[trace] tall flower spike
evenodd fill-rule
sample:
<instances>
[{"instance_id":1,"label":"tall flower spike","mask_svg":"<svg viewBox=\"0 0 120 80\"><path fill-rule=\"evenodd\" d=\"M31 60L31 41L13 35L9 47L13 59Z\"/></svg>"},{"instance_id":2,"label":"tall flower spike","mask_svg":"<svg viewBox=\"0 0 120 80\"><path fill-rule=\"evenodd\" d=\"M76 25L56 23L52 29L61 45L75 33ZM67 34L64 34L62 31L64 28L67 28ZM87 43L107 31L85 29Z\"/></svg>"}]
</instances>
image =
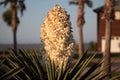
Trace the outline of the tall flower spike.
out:
<instances>
[{"instance_id":1,"label":"tall flower spike","mask_svg":"<svg viewBox=\"0 0 120 80\"><path fill-rule=\"evenodd\" d=\"M42 41L43 42L45 47L44 47L46 52L49 57L50 55L51 60L55 62L55 66L58 68L60 68L61 65L63 61L66 62L66 61L71 55L73 51L74 42L71 27L71 23L69 19L69 15L68 15L66 10L63 8L62 8L57 4L56 4L53 9L48 12L46 17L42 25L42 27L40 31L40 34Z\"/></svg>"}]
</instances>

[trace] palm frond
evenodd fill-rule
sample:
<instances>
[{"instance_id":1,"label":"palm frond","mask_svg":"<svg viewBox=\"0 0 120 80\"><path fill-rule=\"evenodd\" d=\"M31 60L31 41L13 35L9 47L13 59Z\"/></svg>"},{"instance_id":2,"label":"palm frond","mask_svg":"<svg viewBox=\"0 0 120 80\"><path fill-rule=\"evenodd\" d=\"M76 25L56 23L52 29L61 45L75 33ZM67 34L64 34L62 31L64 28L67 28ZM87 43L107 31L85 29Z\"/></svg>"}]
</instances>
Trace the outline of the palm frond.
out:
<instances>
[{"instance_id":1,"label":"palm frond","mask_svg":"<svg viewBox=\"0 0 120 80\"><path fill-rule=\"evenodd\" d=\"M25 0L18 0L17 3L18 3L17 8L19 5L20 13L21 11L21 15L22 17L23 13L26 9ZM11 2L11 0L5 0L1 2L0 1L0 5L4 5L6 7L7 4Z\"/></svg>"},{"instance_id":2,"label":"palm frond","mask_svg":"<svg viewBox=\"0 0 120 80\"><path fill-rule=\"evenodd\" d=\"M12 13L10 9L9 9L5 11L2 16L3 19L10 27L11 25Z\"/></svg>"},{"instance_id":3,"label":"palm frond","mask_svg":"<svg viewBox=\"0 0 120 80\"><path fill-rule=\"evenodd\" d=\"M70 2L69 0L69 5L78 5L78 0L71 0Z\"/></svg>"},{"instance_id":4,"label":"palm frond","mask_svg":"<svg viewBox=\"0 0 120 80\"><path fill-rule=\"evenodd\" d=\"M85 0L83 4L85 3L88 7L92 8L93 6L93 2L90 0ZM70 3L68 4L73 5L78 5L78 0L73 0L68 2Z\"/></svg>"},{"instance_id":5,"label":"palm frond","mask_svg":"<svg viewBox=\"0 0 120 80\"><path fill-rule=\"evenodd\" d=\"M26 10L26 6L25 5L24 0L19 0L19 4L21 15L23 15L23 11Z\"/></svg>"},{"instance_id":6,"label":"palm frond","mask_svg":"<svg viewBox=\"0 0 120 80\"><path fill-rule=\"evenodd\" d=\"M0 5L3 5L5 2L6 1L2 1L1 3L0 1Z\"/></svg>"},{"instance_id":7,"label":"palm frond","mask_svg":"<svg viewBox=\"0 0 120 80\"><path fill-rule=\"evenodd\" d=\"M3 20L7 23L7 25L11 26L12 16L12 11L13 10L9 9L5 11L2 16ZM20 22L19 17L18 19L18 15L17 18L16 23L19 24Z\"/></svg>"},{"instance_id":8,"label":"palm frond","mask_svg":"<svg viewBox=\"0 0 120 80\"><path fill-rule=\"evenodd\" d=\"M93 2L90 0L86 0L85 2L88 7L92 8L93 6Z\"/></svg>"},{"instance_id":9,"label":"palm frond","mask_svg":"<svg viewBox=\"0 0 120 80\"><path fill-rule=\"evenodd\" d=\"M11 1L9 0L5 0L1 2L0 1L0 5L4 5L6 8L6 5Z\"/></svg>"}]
</instances>

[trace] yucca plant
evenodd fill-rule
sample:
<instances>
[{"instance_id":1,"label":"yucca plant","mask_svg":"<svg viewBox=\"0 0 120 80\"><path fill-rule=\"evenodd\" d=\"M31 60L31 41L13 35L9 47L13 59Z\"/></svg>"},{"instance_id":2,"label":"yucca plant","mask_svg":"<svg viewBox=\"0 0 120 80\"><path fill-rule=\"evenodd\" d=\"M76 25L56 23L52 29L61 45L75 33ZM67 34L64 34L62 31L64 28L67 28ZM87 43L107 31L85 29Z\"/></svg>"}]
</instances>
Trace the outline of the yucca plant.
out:
<instances>
[{"instance_id":1,"label":"yucca plant","mask_svg":"<svg viewBox=\"0 0 120 80\"><path fill-rule=\"evenodd\" d=\"M21 50L19 51L19 55L17 54L16 56L12 50L9 51L10 56L5 58L5 60L1 61L2 66L1 67L1 71L0 73L3 74L0 78L0 80L3 79L1 80L6 80L8 78L12 78L16 79L17 78L12 76L15 76L16 74L20 77L18 78L17 79L21 78L19 79L23 79L27 80L25 79L36 80L44 80L42 79L44 75L43 75L44 73L41 61L41 56L37 54L38 53L34 50L26 51L28 50ZM8 71L3 71L6 70ZM2 67L3 65L3 69ZM20 67L20 71L19 69ZM12 69L14 70L11 70Z\"/></svg>"},{"instance_id":2,"label":"yucca plant","mask_svg":"<svg viewBox=\"0 0 120 80\"><path fill-rule=\"evenodd\" d=\"M94 59L95 55L89 56L86 54L82 57L78 59L76 63L75 63L73 67L68 66L68 60L67 62L62 64L60 70L56 70L54 61L52 61L49 57L48 59L50 60L44 61L45 60L41 58L41 55L38 55L37 51L33 49L34 50L30 50L29 52L25 50L20 50L19 55L15 55L13 51L11 50L8 51L10 55L9 57L5 57L0 63L0 80L6 80L10 79L15 80L104 80L105 76L101 76L101 72L103 72L99 70L99 66L101 65L102 61L100 60L96 61L98 62L96 63L91 64L92 60ZM115 76L110 79L114 80L119 79L120 77L120 75Z\"/></svg>"},{"instance_id":3,"label":"yucca plant","mask_svg":"<svg viewBox=\"0 0 120 80\"><path fill-rule=\"evenodd\" d=\"M59 69L63 61L66 62L67 59L72 55L74 46L74 41L72 33L72 29L70 19L70 17L65 9L65 8L60 7L57 3L47 14L40 30L40 37L44 45L44 49L45 49L47 55L50 57L52 61L54 61L56 67Z\"/></svg>"}]
</instances>

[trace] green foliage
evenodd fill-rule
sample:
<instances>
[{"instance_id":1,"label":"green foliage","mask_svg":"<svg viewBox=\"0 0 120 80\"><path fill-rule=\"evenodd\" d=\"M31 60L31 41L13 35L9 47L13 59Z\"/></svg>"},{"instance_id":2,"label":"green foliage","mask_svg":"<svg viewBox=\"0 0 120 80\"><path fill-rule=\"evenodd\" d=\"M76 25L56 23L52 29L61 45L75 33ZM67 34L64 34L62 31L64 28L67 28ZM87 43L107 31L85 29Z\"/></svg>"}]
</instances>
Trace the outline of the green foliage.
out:
<instances>
[{"instance_id":1,"label":"green foliage","mask_svg":"<svg viewBox=\"0 0 120 80\"><path fill-rule=\"evenodd\" d=\"M0 1L0 5L4 5L6 8L6 5L12 0L5 0L1 2Z\"/></svg>"},{"instance_id":2,"label":"green foliage","mask_svg":"<svg viewBox=\"0 0 120 80\"><path fill-rule=\"evenodd\" d=\"M32 50L27 53L28 51L22 50L20 50L19 55L17 54L16 56L12 50L10 51L9 51L11 56L6 58L2 63L8 67L10 67L10 69L24 68L24 70L20 71L18 75L20 79L21 78L23 79L27 80L25 79L43 80L42 77L43 79L43 75L41 75L45 73L44 72L42 66L41 60L39 60L40 56L41 55L37 56L39 55L35 53L38 53L34 50ZM3 76L7 74L8 74L8 72L4 72L7 73L3 75ZM16 70L15 74L17 72ZM2 71L4 71L3 69ZM1 76L0 78L1 80ZM14 79L14 76L13 77Z\"/></svg>"},{"instance_id":3,"label":"green foliage","mask_svg":"<svg viewBox=\"0 0 120 80\"><path fill-rule=\"evenodd\" d=\"M93 4L91 0L84 0L84 2L88 7L92 8L93 6ZM78 5L78 1L80 0L72 0L68 3L71 5L73 4L74 5Z\"/></svg>"},{"instance_id":4,"label":"green foliage","mask_svg":"<svg viewBox=\"0 0 120 80\"><path fill-rule=\"evenodd\" d=\"M39 53L35 50L33 49L29 51L24 50L20 50L18 54L13 54L15 53L11 50L8 51L10 55L9 57L5 57L4 59L0 61L1 66L0 67L0 80L6 80L8 79L19 80L23 79L21 80L96 80L101 79L99 80L104 80L105 76L101 76L101 72L103 72L99 70L99 66L101 65L102 61L100 60L96 61L98 62L96 63L91 64L95 56L96 55L89 56L85 53L86 54L82 57L78 59L78 60L73 67L70 67L68 61L65 63L63 63L60 69L56 69L55 64L50 58L47 58L47 60L45 60L41 53L37 54ZM120 77L120 75L117 75L117 76L110 78L113 79L119 79ZM90 65L92 66L89 66Z\"/></svg>"},{"instance_id":5,"label":"green foliage","mask_svg":"<svg viewBox=\"0 0 120 80\"><path fill-rule=\"evenodd\" d=\"M18 3L19 1L19 6L21 13L21 15L23 15L23 11L27 9L26 8L24 1L26 0L19 0Z\"/></svg>"},{"instance_id":6,"label":"green foliage","mask_svg":"<svg viewBox=\"0 0 120 80\"><path fill-rule=\"evenodd\" d=\"M23 15L23 11L27 9L26 8L24 1L26 0L16 0L18 4L17 6L19 7L21 14L22 15ZM7 3L10 3L14 0L4 0L0 2L0 5L4 5L5 7L9 4Z\"/></svg>"},{"instance_id":7,"label":"green foliage","mask_svg":"<svg viewBox=\"0 0 120 80\"><path fill-rule=\"evenodd\" d=\"M70 5L75 4L73 5L78 5L78 0L73 0L69 2Z\"/></svg>"},{"instance_id":8,"label":"green foliage","mask_svg":"<svg viewBox=\"0 0 120 80\"><path fill-rule=\"evenodd\" d=\"M97 51L97 43L93 41L89 42L88 47L90 52L91 51Z\"/></svg>"},{"instance_id":9,"label":"green foliage","mask_svg":"<svg viewBox=\"0 0 120 80\"><path fill-rule=\"evenodd\" d=\"M93 6L93 2L90 0L86 0L85 2L88 7L92 8Z\"/></svg>"},{"instance_id":10,"label":"green foliage","mask_svg":"<svg viewBox=\"0 0 120 80\"><path fill-rule=\"evenodd\" d=\"M7 9L3 14L2 16L4 21L10 26L11 26L12 16L12 10L11 9ZM27 10L26 9L26 7L24 1L25 0L17 0L18 5L16 5L16 9L19 10L20 10L21 14L22 15L23 15L23 11ZM13 0L4 0L0 2L0 5L4 5L6 7L10 2L11 4ZM19 24L20 23L18 15L17 18L16 23Z\"/></svg>"},{"instance_id":11,"label":"green foliage","mask_svg":"<svg viewBox=\"0 0 120 80\"><path fill-rule=\"evenodd\" d=\"M2 16L4 21L8 24L7 25L11 26L12 16L12 11L13 10L9 9L5 11ZM16 22L18 25L20 22L18 16Z\"/></svg>"}]
</instances>

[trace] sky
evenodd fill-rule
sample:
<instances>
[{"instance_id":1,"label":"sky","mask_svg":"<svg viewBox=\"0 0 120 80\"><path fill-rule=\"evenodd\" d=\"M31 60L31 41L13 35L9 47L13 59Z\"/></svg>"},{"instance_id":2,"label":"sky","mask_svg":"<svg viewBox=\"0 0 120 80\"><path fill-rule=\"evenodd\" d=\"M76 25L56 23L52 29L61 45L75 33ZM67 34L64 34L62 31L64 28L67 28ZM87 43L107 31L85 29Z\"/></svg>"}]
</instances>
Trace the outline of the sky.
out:
<instances>
[{"instance_id":1,"label":"sky","mask_svg":"<svg viewBox=\"0 0 120 80\"><path fill-rule=\"evenodd\" d=\"M73 31L73 35L76 42L78 42L78 28L76 23L77 17L77 10L78 6L74 5L69 5L69 3L67 3L71 0L25 0L26 8L27 8L22 17L20 16L20 12L18 12L18 14L20 18L20 23L17 30L17 40L18 44L36 44L40 43L40 29L43 22L48 11L49 11L53 8L55 4L59 4L62 8L65 8L67 12L70 16L70 20L72 24ZM94 9L99 7L103 5L104 5L104 0L92 0L93 2L93 8L87 8L89 7L85 6L85 19L86 23L84 25L83 32L84 42L96 41L97 39L97 16L95 12L93 12ZM8 10L9 5L5 8L4 6L0 6L0 44L12 44L13 42L13 35L12 28L7 25L2 19L2 14L7 8Z\"/></svg>"}]
</instances>

